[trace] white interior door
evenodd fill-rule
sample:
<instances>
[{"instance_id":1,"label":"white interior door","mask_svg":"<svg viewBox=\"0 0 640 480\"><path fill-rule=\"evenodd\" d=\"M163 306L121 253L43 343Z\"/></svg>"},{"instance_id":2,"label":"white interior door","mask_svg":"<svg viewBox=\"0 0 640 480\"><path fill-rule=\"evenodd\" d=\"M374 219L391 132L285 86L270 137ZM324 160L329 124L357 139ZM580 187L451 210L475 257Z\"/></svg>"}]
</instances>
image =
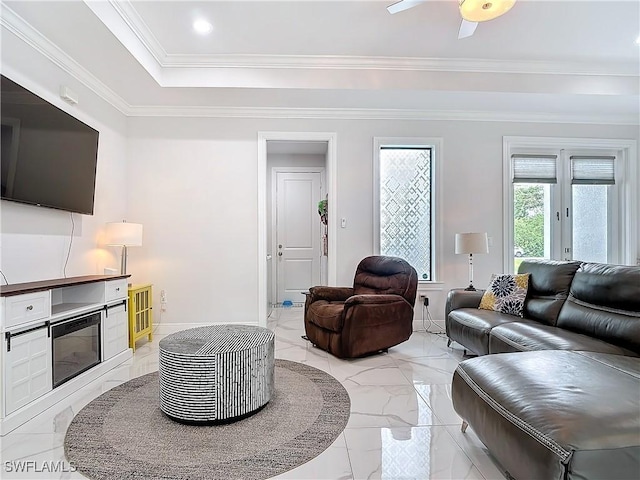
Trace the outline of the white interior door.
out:
<instances>
[{"instance_id":1,"label":"white interior door","mask_svg":"<svg viewBox=\"0 0 640 480\"><path fill-rule=\"evenodd\" d=\"M275 255L277 302L281 303L285 301L304 302L303 291L321 282L321 224L317 209L318 203L321 199L321 172L276 172L276 218Z\"/></svg>"}]
</instances>

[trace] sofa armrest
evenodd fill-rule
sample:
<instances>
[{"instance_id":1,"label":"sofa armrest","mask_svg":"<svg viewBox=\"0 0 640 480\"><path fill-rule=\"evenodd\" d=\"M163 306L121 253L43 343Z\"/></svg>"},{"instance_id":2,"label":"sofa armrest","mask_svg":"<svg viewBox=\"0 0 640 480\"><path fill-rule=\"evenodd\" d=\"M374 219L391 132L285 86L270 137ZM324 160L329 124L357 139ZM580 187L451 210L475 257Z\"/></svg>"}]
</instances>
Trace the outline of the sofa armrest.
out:
<instances>
[{"instance_id":1,"label":"sofa armrest","mask_svg":"<svg viewBox=\"0 0 640 480\"><path fill-rule=\"evenodd\" d=\"M485 290L470 291L461 289L453 289L448 294L445 307L445 320L451 311L461 308L478 308Z\"/></svg>"},{"instance_id":2,"label":"sofa armrest","mask_svg":"<svg viewBox=\"0 0 640 480\"><path fill-rule=\"evenodd\" d=\"M356 305L378 305L391 304L396 303L401 301L409 304L402 296L393 294L363 294L361 295L354 295L348 298L345 303L345 308Z\"/></svg>"},{"instance_id":3,"label":"sofa armrest","mask_svg":"<svg viewBox=\"0 0 640 480\"><path fill-rule=\"evenodd\" d=\"M310 288L308 293L306 293L307 297L307 304L309 304L319 300L332 301L345 301L353 295L354 288L350 287L339 287L319 286L315 286Z\"/></svg>"},{"instance_id":4,"label":"sofa armrest","mask_svg":"<svg viewBox=\"0 0 640 480\"><path fill-rule=\"evenodd\" d=\"M343 332L350 331L350 336L356 330L366 329L372 327L387 325L396 325L408 335L410 335L412 330L413 316L413 307L402 296L393 294L366 294L362 295L354 295L347 300L344 305L344 327Z\"/></svg>"}]
</instances>

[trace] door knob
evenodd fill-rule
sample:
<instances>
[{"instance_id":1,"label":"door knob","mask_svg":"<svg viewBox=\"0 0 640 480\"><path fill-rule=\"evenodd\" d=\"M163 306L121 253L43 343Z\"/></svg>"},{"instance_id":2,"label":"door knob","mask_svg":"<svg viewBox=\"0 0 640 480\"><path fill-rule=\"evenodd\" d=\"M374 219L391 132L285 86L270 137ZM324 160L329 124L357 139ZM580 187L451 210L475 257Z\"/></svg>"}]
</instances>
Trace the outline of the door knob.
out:
<instances>
[{"instance_id":1,"label":"door knob","mask_svg":"<svg viewBox=\"0 0 640 480\"><path fill-rule=\"evenodd\" d=\"M278 256L282 256L283 255L282 252L278 252Z\"/></svg>"}]
</instances>

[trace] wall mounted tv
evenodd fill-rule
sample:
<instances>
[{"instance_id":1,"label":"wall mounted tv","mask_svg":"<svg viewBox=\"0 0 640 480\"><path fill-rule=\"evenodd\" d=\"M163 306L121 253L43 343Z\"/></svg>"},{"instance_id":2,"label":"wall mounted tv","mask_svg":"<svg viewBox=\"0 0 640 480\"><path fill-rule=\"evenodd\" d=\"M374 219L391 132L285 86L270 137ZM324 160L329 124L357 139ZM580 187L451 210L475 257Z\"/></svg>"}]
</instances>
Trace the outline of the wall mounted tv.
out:
<instances>
[{"instance_id":1,"label":"wall mounted tv","mask_svg":"<svg viewBox=\"0 0 640 480\"><path fill-rule=\"evenodd\" d=\"M91 215L93 214L99 132L2 75L0 95L1 103L1 198L8 200Z\"/></svg>"}]
</instances>

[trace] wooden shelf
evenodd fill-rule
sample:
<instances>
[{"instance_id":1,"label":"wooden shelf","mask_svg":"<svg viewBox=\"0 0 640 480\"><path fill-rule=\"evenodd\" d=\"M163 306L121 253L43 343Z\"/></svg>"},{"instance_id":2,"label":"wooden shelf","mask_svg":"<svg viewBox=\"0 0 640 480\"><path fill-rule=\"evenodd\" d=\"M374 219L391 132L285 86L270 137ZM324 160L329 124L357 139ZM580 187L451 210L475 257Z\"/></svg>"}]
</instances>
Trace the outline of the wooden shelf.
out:
<instances>
[{"instance_id":1,"label":"wooden shelf","mask_svg":"<svg viewBox=\"0 0 640 480\"><path fill-rule=\"evenodd\" d=\"M41 281L4 285L0 286L0 297L10 296L49 290L53 288L71 286L108 280L112 280L131 277L129 273L124 275L92 275L53 279Z\"/></svg>"}]
</instances>

